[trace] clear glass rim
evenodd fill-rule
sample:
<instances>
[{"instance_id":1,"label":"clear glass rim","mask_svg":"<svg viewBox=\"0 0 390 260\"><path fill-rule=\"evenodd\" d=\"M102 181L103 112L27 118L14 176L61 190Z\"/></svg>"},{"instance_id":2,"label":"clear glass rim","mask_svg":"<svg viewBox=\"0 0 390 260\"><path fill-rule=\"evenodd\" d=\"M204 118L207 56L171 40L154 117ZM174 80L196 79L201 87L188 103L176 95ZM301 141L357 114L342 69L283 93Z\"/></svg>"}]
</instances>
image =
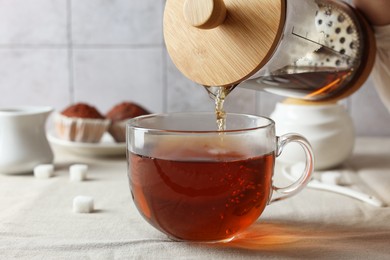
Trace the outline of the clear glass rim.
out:
<instances>
[{"instance_id":1,"label":"clear glass rim","mask_svg":"<svg viewBox=\"0 0 390 260\"><path fill-rule=\"evenodd\" d=\"M160 113L145 115L133 118L129 120L126 124L126 128L130 128L136 130L147 131L151 131L163 133L225 133L237 133L250 131L269 128L275 124L275 123L272 119L268 117L250 114L236 113L226 113L227 118L230 116L236 116L249 118L256 119L261 119L266 120L266 123L257 126L251 127L245 127L237 129L219 130L187 130L167 129L163 129L155 127L145 127L140 124L140 121L151 118L155 118L159 117L161 118L165 117L182 116L186 116L190 117L191 115L204 116L215 116L215 112L175 112L173 113Z\"/></svg>"}]
</instances>

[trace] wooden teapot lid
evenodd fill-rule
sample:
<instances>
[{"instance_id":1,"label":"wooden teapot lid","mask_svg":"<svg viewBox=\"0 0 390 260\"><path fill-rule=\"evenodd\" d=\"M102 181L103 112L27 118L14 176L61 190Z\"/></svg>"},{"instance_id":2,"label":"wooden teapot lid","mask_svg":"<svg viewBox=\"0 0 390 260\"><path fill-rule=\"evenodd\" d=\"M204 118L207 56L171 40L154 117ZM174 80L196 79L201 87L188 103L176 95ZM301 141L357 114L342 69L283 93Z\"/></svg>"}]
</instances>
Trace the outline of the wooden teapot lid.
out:
<instances>
[{"instance_id":1,"label":"wooden teapot lid","mask_svg":"<svg viewBox=\"0 0 390 260\"><path fill-rule=\"evenodd\" d=\"M285 0L167 0L164 15L164 36L167 49L176 67L189 79L199 84L209 86L227 86L236 84L251 76L257 71L268 61L276 47L283 28L285 17Z\"/></svg>"}]
</instances>

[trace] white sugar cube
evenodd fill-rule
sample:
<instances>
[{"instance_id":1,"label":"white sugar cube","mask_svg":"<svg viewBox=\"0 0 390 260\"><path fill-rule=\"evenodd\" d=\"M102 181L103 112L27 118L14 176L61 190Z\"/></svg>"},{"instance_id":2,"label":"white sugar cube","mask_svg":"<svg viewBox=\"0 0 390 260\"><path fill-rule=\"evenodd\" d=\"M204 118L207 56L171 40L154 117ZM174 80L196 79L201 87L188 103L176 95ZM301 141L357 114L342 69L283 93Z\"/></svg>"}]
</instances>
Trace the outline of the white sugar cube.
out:
<instances>
[{"instance_id":1,"label":"white sugar cube","mask_svg":"<svg viewBox=\"0 0 390 260\"><path fill-rule=\"evenodd\" d=\"M70 180L73 181L84 181L87 177L88 165L82 164L75 164L70 166Z\"/></svg>"},{"instance_id":2,"label":"white sugar cube","mask_svg":"<svg viewBox=\"0 0 390 260\"><path fill-rule=\"evenodd\" d=\"M93 212L94 208L94 201L92 197L86 196L76 196L73 200L73 212L78 213L89 213Z\"/></svg>"},{"instance_id":3,"label":"white sugar cube","mask_svg":"<svg viewBox=\"0 0 390 260\"><path fill-rule=\"evenodd\" d=\"M50 164L41 164L43 165L39 165L35 167L34 168L34 176L39 179L47 179L53 177L54 173L54 165Z\"/></svg>"}]
</instances>

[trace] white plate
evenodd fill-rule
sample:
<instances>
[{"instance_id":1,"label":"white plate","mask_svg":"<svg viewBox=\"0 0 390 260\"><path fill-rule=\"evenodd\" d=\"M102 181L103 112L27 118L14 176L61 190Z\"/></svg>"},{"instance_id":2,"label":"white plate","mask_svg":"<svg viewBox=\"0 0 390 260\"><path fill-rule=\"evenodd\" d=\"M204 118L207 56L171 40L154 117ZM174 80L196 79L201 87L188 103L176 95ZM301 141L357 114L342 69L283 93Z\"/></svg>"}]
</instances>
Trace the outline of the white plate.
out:
<instances>
[{"instance_id":1,"label":"white plate","mask_svg":"<svg viewBox=\"0 0 390 260\"><path fill-rule=\"evenodd\" d=\"M64 140L59 138L53 133L48 133L47 137L49 142L53 145L59 148L68 152L80 155L99 156L114 156L125 155L126 151L126 142L120 143L116 143L111 136L107 133L104 134L101 141L98 143L87 143L75 142Z\"/></svg>"}]
</instances>

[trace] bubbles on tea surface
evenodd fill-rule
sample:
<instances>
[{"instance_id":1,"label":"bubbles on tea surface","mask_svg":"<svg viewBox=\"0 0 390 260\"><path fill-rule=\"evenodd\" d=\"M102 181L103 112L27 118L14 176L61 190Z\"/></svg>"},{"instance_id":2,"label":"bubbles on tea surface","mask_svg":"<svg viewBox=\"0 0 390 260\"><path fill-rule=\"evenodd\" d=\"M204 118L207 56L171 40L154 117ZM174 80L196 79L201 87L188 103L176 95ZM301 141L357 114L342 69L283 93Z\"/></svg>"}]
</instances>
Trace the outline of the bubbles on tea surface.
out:
<instances>
[{"instance_id":1,"label":"bubbles on tea surface","mask_svg":"<svg viewBox=\"0 0 390 260\"><path fill-rule=\"evenodd\" d=\"M233 232L229 227L228 230L227 228L225 232L227 236L228 235L229 235L233 233Z\"/></svg>"},{"instance_id":2,"label":"bubbles on tea surface","mask_svg":"<svg viewBox=\"0 0 390 260\"><path fill-rule=\"evenodd\" d=\"M234 190L233 192L232 190L231 196L234 197L240 194L240 190Z\"/></svg>"},{"instance_id":3,"label":"bubbles on tea surface","mask_svg":"<svg viewBox=\"0 0 390 260\"><path fill-rule=\"evenodd\" d=\"M245 188L247 190L252 190L256 189L254 182L251 182L247 184Z\"/></svg>"},{"instance_id":4,"label":"bubbles on tea surface","mask_svg":"<svg viewBox=\"0 0 390 260\"><path fill-rule=\"evenodd\" d=\"M262 186L260 185L256 185L254 181L249 181L244 177L240 177L234 181L233 187L237 187L231 191L230 196L226 203L226 208L233 207L234 209L234 214L238 216L246 215L249 212L255 207L261 204L261 198L262 193L259 191L255 192Z\"/></svg>"}]
</instances>

